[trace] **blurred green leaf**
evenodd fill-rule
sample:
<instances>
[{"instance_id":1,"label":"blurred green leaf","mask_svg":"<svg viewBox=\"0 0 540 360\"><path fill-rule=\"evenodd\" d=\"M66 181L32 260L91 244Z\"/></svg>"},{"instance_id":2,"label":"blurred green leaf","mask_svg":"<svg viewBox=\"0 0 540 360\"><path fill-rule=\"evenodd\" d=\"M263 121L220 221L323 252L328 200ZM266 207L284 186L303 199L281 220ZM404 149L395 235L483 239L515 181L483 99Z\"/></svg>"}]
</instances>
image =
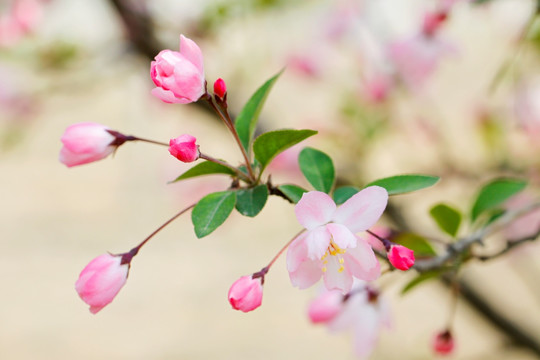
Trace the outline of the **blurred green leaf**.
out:
<instances>
[{"instance_id":1,"label":"blurred green leaf","mask_svg":"<svg viewBox=\"0 0 540 360\"><path fill-rule=\"evenodd\" d=\"M285 196L295 203L297 203L302 197L305 192L309 192L307 190L300 187L296 185L290 184L285 184L277 187Z\"/></svg>"},{"instance_id":2,"label":"blurred green leaf","mask_svg":"<svg viewBox=\"0 0 540 360\"><path fill-rule=\"evenodd\" d=\"M426 272L418 275L406 284L401 291L401 295L405 295L418 285L428 280L435 279L436 279L441 275L441 271L433 271L431 272Z\"/></svg>"},{"instance_id":3,"label":"blurred green leaf","mask_svg":"<svg viewBox=\"0 0 540 360\"><path fill-rule=\"evenodd\" d=\"M172 183L190 178L207 175L214 174L220 174L235 175L235 172L231 169L225 166L213 162L207 161L199 163L188 170L179 176L170 183Z\"/></svg>"},{"instance_id":4,"label":"blurred green leaf","mask_svg":"<svg viewBox=\"0 0 540 360\"><path fill-rule=\"evenodd\" d=\"M334 190L333 197L334 201L339 205L344 203L345 202L350 198L360 191L358 188L351 186L344 186Z\"/></svg>"},{"instance_id":5,"label":"blurred green leaf","mask_svg":"<svg viewBox=\"0 0 540 360\"><path fill-rule=\"evenodd\" d=\"M335 169L331 158L323 152L314 148L306 147L300 153L298 157L298 162L302 172L308 181L316 190L325 192L326 193L330 193L335 180Z\"/></svg>"},{"instance_id":6,"label":"blurred green leaf","mask_svg":"<svg viewBox=\"0 0 540 360\"><path fill-rule=\"evenodd\" d=\"M376 180L366 185L366 187L375 185L383 187L387 190L389 195L396 195L415 191L423 189L431 186L435 184L440 178L436 176L420 175L410 174L412 175L399 175Z\"/></svg>"},{"instance_id":7,"label":"blurred green leaf","mask_svg":"<svg viewBox=\"0 0 540 360\"><path fill-rule=\"evenodd\" d=\"M256 138L253 145L253 150L256 158L259 162L261 166L261 173L276 155L311 136L315 135L318 131L310 130L294 130L287 129L283 130L278 130L265 133Z\"/></svg>"},{"instance_id":8,"label":"blurred green leaf","mask_svg":"<svg viewBox=\"0 0 540 360\"><path fill-rule=\"evenodd\" d=\"M260 185L253 188L237 190L236 195L236 208L242 215L252 217L256 216L263 208L266 203L268 196L268 189L266 185Z\"/></svg>"},{"instance_id":9,"label":"blurred green leaf","mask_svg":"<svg viewBox=\"0 0 540 360\"><path fill-rule=\"evenodd\" d=\"M453 237L455 237L461 223L462 217L461 213L457 210L445 204L440 203L431 208L430 214L441 230Z\"/></svg>"},{"instance_id":10,"label":"blurred green leaf","mask_svg":"<svg viewBox=\"0 0 540 360\"><path fill-rule=\"evenodd\" d=\"M404 246L414 251L415 257L426 257L435 256L437 252L435 252L430 244L427 239L417 234L411 233L401 233L391 240L396 243Z\"/></svg>"},{"instance_id":11,"label":"blurred green leaf","mask_svg":"<svg viewBox=\"0 0 540 360\"><path fill-rule=\"evenodd\" d=\"M503 204L508 199L520 192L526 187L527 183L526 181L517 179L502 178L491 181L480 190L472 208L471 214L471 218L473 222L477 220L479 216L489 210L492 210Z\"/></svg>"},{"instance_id":12,"label":"blurred green leaf","mask_svg":"<svg viewBox=\"0 0 540 360\"><path fill-rule=\"evenodd\" d=\"M223 191L221 192L211 193L200 200L194 208L191 215L193 225L197 237L201 238L210 234L222 224L228 217L234 208L236 201L236 191Z\"/></svg>"},{"instance_id":13,"label":"blurred green leaf","mask_svg":"<svg viewBox=\"0 0 540 360\"><path fill-rule=\"evenodd\" d=\"M248 153L250 152L250 144L253 138L260 113L268 95L274 84L283 71L282 70L263 84L252 96L248 101L235 120L235 127L242 144Z\"/></svg>"}]
</instances>

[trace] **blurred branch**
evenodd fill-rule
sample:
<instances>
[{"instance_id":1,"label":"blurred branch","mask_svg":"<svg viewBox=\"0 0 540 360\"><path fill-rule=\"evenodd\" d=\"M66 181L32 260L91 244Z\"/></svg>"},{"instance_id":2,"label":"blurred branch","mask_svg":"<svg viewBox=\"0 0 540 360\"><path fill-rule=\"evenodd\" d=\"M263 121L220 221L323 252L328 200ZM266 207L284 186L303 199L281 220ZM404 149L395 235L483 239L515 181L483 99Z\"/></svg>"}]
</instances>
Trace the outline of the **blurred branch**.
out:
<instances>
[{"instance_id":1,"label":"blurred branch","mask_svg":"<svg viewBox=\"0 0 540 360\"><path fill-rule=\"evenodd\" d=\"M477 255L474 257L480 260L483 261L491 260L507 253L514 248L523 244L524 243L535 240L540 236L540 227L536 233L530 235L526 237L516 240L511 241L507 241L506 247L496 253L489 255Z\"/></svg>"},{"instance_id":2,"label":"blurred branch","mask_svg":"<svg viewBox=\"0 0 540 360\"><path fill-rule=\"evenodd\" d=\"M518 218L540 207L540 202L536 202L526 207L520 209L508 211L497 220L491 223L468 236L460 239L453 243L448 245L446 252L438 256L427 259L420 259L414 264L414 268L419 272L423 272L436 270L442 267L448 262L455 259L460 256L471 247L474 243L480 243L489 235L505 227Z\"/></svg>"}]
</instances>

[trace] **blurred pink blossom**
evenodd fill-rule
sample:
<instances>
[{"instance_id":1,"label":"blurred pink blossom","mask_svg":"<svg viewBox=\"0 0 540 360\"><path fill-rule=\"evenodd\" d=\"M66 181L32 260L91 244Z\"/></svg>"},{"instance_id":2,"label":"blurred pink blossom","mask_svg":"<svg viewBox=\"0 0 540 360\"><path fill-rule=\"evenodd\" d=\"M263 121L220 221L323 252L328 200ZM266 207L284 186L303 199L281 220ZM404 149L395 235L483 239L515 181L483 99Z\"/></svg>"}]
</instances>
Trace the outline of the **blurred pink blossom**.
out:
<instances>
[{"instance_id":1,"label":"blurred pink blossom","mask_svg":"<svg viewBox=\"0 0 540 360\"><path fill-rule=\"evenodd\" d=\"M206 92L202 52L195 42L181 35L180 38L180 52L168 50L162 50L151 63L151 67L150 71L151 77L156 87L152 90L152 94L167 103L176 103L185 104L197 101Z\"/></svg>"},{"instance_id":2,"label":"blurred pink blossom","mask_svg":"<svg viewBox=\"0 0 540 360\"><path fill-rule=\"evenodd\" d=\"M354 235L373 226L382 214L387 204L388 194L385 189L377 186L372 186L364 189L353 196L338 208L334 202L327 194L317 191L305 193L294 209L298 220L307 230L292 242L287 252L287 267L292 284L302 289L310 287L323 277L325 285L328 290L337 289L345 293L350 290L353 282L353 277L368 281L375 280L380 274L380 266L371 247L365 240Z\"/></svg>"},{"instance_id":3,"label":"blurred pink blossom","mask_svg":"<svg viewBox=\"0 0 540 360\"><path fill-rule=\"evenodd\" d=\"M129 263L122 264L122 256L119 255L103 254L94 259L82 270L76 283L75 288L82 300L90 306L90 313L95 314L108 304L111 303L126 282L129 270Z\"/></svg>"},{"instance_id":4,"label":"blurred pink blossom","mask_svg":"<svg viewBox=\"0 0 540 360\"><path fill-rule=\"evenodd\" d=\"M326 323L332 320L341 311L343 307L344 297L340 290L331 290L329 291L325 291L310 303L308 310L308 315L310 319L313 323Z\"/></svg>"},{"instance_id":5,"label":"blurred pink blossom","mask_svg":"<svg viewBox=\"0 0 540 360\"><path fill-rule=\"evenodd\" d=\"M507 240L514 241L534 235L540 230L540 209L536 209L516 219L504 228L504 234ZM517 195L508 200L505 207L510 210L512 209L516 210L527 206L533 203L534 197L530 194L525 192Z\"/></svg>"},{"instance_id":6,"label":"blurred pink blossom","mask_svg":"<svg viewBox=\"0 0 540 360\"><path fill-rule=\"evenodd\" d=\"M61 139L63 146L60 151L59 158L60 162L69 167L85 164L100 160L113 153L116 148L113 144L116 138L108 132L108 128L103 125L89 122L72 124L66 129Z\"/></svg>"},{"instance_id":7,"label":"blurred pink blossom","mask_svg":"<svg viewBox=\"0 0 540 360\"><path fill-rule=\"evenodd\" d=\"M452 353L454 349L455 344L454 343L454 339L450 331L446 330L447 331L440 332L435 335L433 339L432 347L434 352L439 355L448 355Z\"/></svg>"},{"instance_id":8,"label":"blurred pink blossom","mask_svg":"<svg viewBox=\"0 0 540 360\"><path fill-rule=\"evenodd\" d=\"M41 2L37 0L14 0L6 13L0 14L0 47L4 46L5 47L14 45L23 37L29 33L34 31L43 17L43 6Z\"/></svg>"},{"instance_id":9,"label":"blurred pink blossom","mask_svg":"<svg viewBox=\"0 0 540 360\"><path fill-rule=\"evenodd\" d=\"M540 78L536 77L520 84L515 96L515 114L519 125L531 136L533 140L537 139L540 135Z\"/></svg>"}]
</instances>

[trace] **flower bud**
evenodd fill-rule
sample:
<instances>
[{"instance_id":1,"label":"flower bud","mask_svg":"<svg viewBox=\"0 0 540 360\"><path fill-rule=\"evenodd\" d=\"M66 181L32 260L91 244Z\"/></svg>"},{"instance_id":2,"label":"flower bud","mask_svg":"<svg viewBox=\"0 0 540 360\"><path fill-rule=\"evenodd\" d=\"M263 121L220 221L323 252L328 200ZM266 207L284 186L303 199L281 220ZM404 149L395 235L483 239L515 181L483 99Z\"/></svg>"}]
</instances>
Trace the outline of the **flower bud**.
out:
<instances>
[{"instance_id":1,"label":"flower bud","mask_svg":"<svg viewBox=\"0 0 540 360\"><path fill-rule=\"evenodd\" d=\"M75 288L82 300L90 306L90 312L95 314L112 301L126 282L129 269L129 263L122 264L122 255L103 254L94 259L82 270L76 283Z\"/></svg>"},{"instance_id":2,"label":"flower bud","mask_svg":"<svg viewBox=\"0 0 540 360\"><path fill-rule=\"evenodd\" d=\"M117 138L108 132L108 128L100 124L87 122L70 125L65 131L61 139L63 146L60 152L59 157L60 162L69 167L80 165L100 160L106 157L114 151L116 147L113 143Z\"/></svg>"},{"instance_id":3,"label":"flower bud","mask_svg":"<svg viewBox=\"0 0 540 360\"><path fill-rule=\"evenodd\" d=\"M453 352L454 348L454 340L452 335L450 331L447 330L436 334L434 338L432 346L433 346L433 350L436 354L443 355L447 355Z\"/></svg>"},{"instance_id":4,"label":"flower bud","mask_svg":"<svg viewBox=\"0 0 540 360\"><path fill-rule=\"evenodd\" d=\"M308 315L310 319L313 323L326 323L332 320L343 309L344 301L343 303L344 298L341 292L337 290L333 290L331 291L326 291L310 303L308 310Z\"/></svg>"},{"instance_id":5,"label":"flower bud","mask_svg":"<svg viewBox=\"0 0 540 360\"><path fill-rule=\"evenodd\" d=\"M263 290L262 281L262 277L254 278L251 276L243 276L231 285L228 295L228 299L231 305L234 309L246 312L252 311L260 306L262 302Z\"/></svg>"},{"instance_id":6,"label":"flower bud","mask_svg":"<svg viewBox=\"0 0 540 360\"><path fill-rule=\"evenodd\" d=\"M188 134L184 134L174 139L171 139L169 143L169 151L171 155L175 157L179 160L183 162L192 162L198 159L200 154L196 142L196 138Z\"/></svg>"},{"instance_id":7,"label":"flower bud","mask_svg":"<svg viewBox=\"0 0 540 360\"><path fill-rule=\"evenodd\" d=\"M399 245L393 245L387 255L388 258L391 264L396 268L404 271L409 269L410 267L414 265L415 259L413 251L403 246Z\"/></svg>"},{"instance_id":8,"label":"flower bud","mask_svg":"<svg viewBox=\"0 0 540 360\"><path fill-rule=\"evenodd\" d=\"M199 47L191 40L181 35L180 38L180 51L163 50L155 57L155 61L151 61L151 67L150 71L151 77L156 87L152 90L152 94L167 103L176 103L185 104L197 101L206 92L202 53Z\"/></svg>"},{"instance_id":9,"label":"flower bud","mask_svg":"<svg viewBox=\"0 0 540 360\"><path fill-rule=\"evenodd\" d=\"M227 91L226 86L226 85L223 79L219 78L215 81L214 86L214 94L220 98L221 99L223 99Z\"/></svg>"}]
</instances>

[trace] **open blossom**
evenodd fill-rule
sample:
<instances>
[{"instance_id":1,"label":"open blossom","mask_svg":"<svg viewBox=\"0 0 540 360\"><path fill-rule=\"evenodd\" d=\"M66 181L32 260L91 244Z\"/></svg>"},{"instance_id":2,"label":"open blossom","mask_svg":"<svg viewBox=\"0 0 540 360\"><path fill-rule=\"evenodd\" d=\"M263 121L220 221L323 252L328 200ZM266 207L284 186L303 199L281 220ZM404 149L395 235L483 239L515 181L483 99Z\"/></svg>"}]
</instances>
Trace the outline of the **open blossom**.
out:
<instances>
[{"instance_id":1,"label":"open blossom","mask_svg":"<svg viewBox=\"0 0 540 360\"><path fill-rule=\"evenodd\" d=\"M389 252L388 252L387 256L391 264L396 268L403 271L407 270L414 265L415 260L414 253L412 250L400 245L392 245Z\"/></svg>"},{"instance_id":2,"label":"open blossom","mask_svg":"<svg viewBox=\"0 0 540 360\"><path fill-rule=\"evenodd\" d=\"M454 340L452 335L450 331L446 330L447 331L440 332L435 335L432 346L435 353L441 355L447 355L453 352L454 348Z\"/></svg>"},{"instance_id":3,"label":"open blossom","mask_svg":"<svg viewBox=\"0 0 540 360\"><path fill-rule=\"evenodd\" d=\"M76 283L75 288L82 300L90 306L90 313L95 314L112 301L124 285L127 279L129 268L129 263L122 264L122 255L103 254L94 259L82 270Z\"/></svg>"},{"instance_id":4,"label":"open blossom","mask_svg":"<svg viewBox=\"0 0 540 360\"><path fill-rule=\"evenodd\" d=\"M174 139L171 139L169 143L169 153L179 160L183 162L192 162L198 159L200 154L196 142L196 138L188 134L184 134Z\"/></svg>"},{"instance_id":5,"label":"open blossom","mask_svg":"<svg viewBox=\"0 0 540 360\"><path fill-rule=\"evenodd\" d=\"M364 239L357 237L355 233L366 230L376 223L387 205L388 193L383 187L371 186L360 191L338 208L332 199L326 193L315 191L305 193L294 209L298 220L307 230L293 241L289 247L287 255L287 267L292 284L302 289L310 287L323 277L326 288L330 290L337 289L345 293L350 290L353 282L353 277L368 281L375 280L380 274L380 266L371 247Z\"/></svg>"},{"instance_id":6,"label":"open blossom","mask_svg":"<svg viewBox=\"0 0 540 360\"><path fill-rule=\"evenodd\" d=\"M108 128L103 125L89 122L74 124L68 127L61 138L63 145L59 155L59 161L69 167L80 165L100 160L106 157L114 151L116 147L113 143L117 138L108 132Z\"/></svg>"},{"instance_id":7,"label":"open blossom","mask_svg":"<svg viewBox=\"0 0 540 360\"><path fill-rule=\"evenodd\" d=\"M202 52L195 42L181 35L180 38L180 51L162 50L151 63L151 77L156 86L152 91L152 94L167 103L176 103L185 104L197 101L201 96L205 94L205 82Z\"/></svg>"},{"instance_id":8,"label":"open blossom","mask_svg":"<svg viewBox=\"0 0 540 360\"><path fill-rule=\"evenodd\" d=\"M260 306L262 302L263 290L262 281L261 277L254 278L251 276L244 276L234 282L229 291L228 295L228 299L231 305L234 309L246 312L252 311Z\"/></svg>"},{"instance_id":9,"label":"open blossom","mask_svg":"<svg viewBox=\"0 0 540 360\"><path fill-rule=\"evenodd\" d=\"M387 304L377 291L365 285L357 283L346 297L338 291L328 291L323 293L310 304L309 313L311 321L326 324L331 332L347 331L352 330L354 338L354 346L355 354L360 358L365 358L370 355L378 340L379 334L383 327L390 327L391 323L389 308ZM328 315L325 320L322 315Z\"/></svg>"}]
</instances>

